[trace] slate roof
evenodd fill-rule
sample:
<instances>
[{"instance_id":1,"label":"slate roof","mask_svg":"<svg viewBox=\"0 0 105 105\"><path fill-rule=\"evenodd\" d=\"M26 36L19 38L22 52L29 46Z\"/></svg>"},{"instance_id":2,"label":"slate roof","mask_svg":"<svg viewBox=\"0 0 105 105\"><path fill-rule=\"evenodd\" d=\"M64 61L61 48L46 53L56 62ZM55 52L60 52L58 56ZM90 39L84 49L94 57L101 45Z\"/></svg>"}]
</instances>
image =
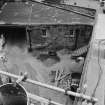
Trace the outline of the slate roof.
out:
<instances>
[{"instance_id":1,"label":"slate roof","mask_svg":"<svg viewBox=\"0 0 105 105\"><path fill-rule=\"evenodd\" d=\"M35 3L29 2L24 3L20 2L8 2L10 3L6 3L3 7L0 13L0 25L6 24L10 24L27 25L44 24L76 24L74 23L79 24L93 24L94 20L88 17L83 16L75 13L63 10L57 8L44 5L34 2Z\"/></svg>"}]
</instances>

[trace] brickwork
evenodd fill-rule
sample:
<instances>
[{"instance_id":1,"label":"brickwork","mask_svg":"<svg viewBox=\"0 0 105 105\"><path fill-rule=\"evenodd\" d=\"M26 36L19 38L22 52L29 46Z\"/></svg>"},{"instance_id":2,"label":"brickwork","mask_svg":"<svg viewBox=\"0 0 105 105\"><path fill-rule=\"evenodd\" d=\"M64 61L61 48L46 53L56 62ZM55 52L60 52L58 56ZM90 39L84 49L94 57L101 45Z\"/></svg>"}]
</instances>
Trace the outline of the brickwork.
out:
<instances>
[{"instance_id":1,"label":"brickwork","mask_svg":"<svg viewBox=\"0 0 105 105\"><path fill-rule=\"evenodd\" d=\"M52 25L45 27L47 26L45 26L37 28L31 31L32 46L34 47L37 46L42 46L40 45L44 46L45 43L46 48L49 49L60 50L60 46L62 50L63 48L72 49L73 49L81 47L87 44L89 43L87 42L89 42L92 30L92 27L80 25L53 25L51 26ZM42 32L44 29L45 33Z\"/></svg>"}]
</instances>

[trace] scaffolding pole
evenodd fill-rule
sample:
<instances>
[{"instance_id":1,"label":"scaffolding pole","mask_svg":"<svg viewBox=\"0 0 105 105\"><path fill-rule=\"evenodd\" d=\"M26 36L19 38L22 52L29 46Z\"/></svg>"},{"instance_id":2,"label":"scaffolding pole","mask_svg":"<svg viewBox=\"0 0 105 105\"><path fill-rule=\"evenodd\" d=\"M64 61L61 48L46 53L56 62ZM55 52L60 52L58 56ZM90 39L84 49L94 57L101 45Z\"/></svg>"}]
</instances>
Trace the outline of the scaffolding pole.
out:
<instances>
[{"instance_id":1,"label":"scaffolding pole","mask_svg":"<svg viewBox=\"0 0 105 105\"><path fill-rule=\"evenodd\" d=\"M66 90L53 86L43 83L33 80L29 79L26 79L26 82L36 85L46 88L60 92L65 94L66 93L67 95L71 95L79 98L81 98L89 101L96 102L99 100L97 98L89 96L83 94L70 91L66 91ZM6 72L2 71L0 71L0 75L1 74L5 75L18 79L22 77L20 76Z\"/></svg>"},{"instance_id":2,"label":"scaffolding pole","mask_svg":"<svg viewBox=\"0 0 105 105\"><path fill-rule=\"evenodd\" d=\"M32 99L42 103L44 103L48 105L51 103L55 105L64 105L59 103L58 103L49 99L46 99L42 97L29 93L27 93L27 96Z\"/></svg>"}]
</instances>

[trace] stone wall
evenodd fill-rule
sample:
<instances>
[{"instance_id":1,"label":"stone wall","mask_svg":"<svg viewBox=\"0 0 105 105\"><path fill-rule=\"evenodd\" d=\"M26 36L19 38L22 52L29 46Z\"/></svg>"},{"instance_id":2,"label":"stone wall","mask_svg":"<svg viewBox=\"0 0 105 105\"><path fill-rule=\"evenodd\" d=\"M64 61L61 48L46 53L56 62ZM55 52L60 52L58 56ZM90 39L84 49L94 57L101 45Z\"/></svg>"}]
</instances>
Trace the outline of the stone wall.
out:
<instances>
[{"instance_id":1,"label":"stone wall","mask_svg":"<svg viewBox=\"0 0 105 105\"><path fill-rule=\"evenodd\" d=\"M40 47L41 45L44 46L44 44L46 45L50 45L47 48L49 47L49 49L53 49L58 50L65 48L70 49L75 49L81 47L85 45L89 42L91 35L92 29L93 28L85 25L49 25L45 26L37 26L33 28L35 29L32 29L31 34L32 46L34 47L39 45Z\"/></svg>"}]
</instances>

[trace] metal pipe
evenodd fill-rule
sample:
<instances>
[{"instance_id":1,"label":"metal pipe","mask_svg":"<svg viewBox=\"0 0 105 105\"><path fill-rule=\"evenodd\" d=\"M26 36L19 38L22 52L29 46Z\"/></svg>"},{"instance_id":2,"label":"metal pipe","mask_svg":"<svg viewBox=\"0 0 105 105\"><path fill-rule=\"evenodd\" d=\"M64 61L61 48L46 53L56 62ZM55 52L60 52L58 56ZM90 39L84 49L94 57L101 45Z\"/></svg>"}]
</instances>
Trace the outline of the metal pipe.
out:
<instances>
[{"instance_id":1,"label":"metal pipe","mask_svg":"<svg viewBox=\"0 0 105 105\"><path fill-rule=\"evenodd\" d=\"M70 95L80 98L82 98L89 101L97 102L99 100L97 98L88 96L83 94L70 91L66 91L63 89L53 86L43 83L33 80L29 79L27 79L26 82L36 85L47 88L53 90L64 93L64 94L67 93L65 94ZM14 78L21 78L21 76L17 76L17 75L6 72L2 71L0 71L1 74L13 77Z\"/></svg>"},{"instance_id":2,"label":"metal pipe","mask_svg":"<svg viewBox=\"0 0 105 105\"><path fill-rule=\"evenodd\" d=\"M36 95L30 94L32 93L27 93L27 96L30 98L40 102L45 103L48 105L51 103L55 105L63 105L61 104L56 102L49 99L46 99L42 97Z\"/></svg>"}]
</instances>

